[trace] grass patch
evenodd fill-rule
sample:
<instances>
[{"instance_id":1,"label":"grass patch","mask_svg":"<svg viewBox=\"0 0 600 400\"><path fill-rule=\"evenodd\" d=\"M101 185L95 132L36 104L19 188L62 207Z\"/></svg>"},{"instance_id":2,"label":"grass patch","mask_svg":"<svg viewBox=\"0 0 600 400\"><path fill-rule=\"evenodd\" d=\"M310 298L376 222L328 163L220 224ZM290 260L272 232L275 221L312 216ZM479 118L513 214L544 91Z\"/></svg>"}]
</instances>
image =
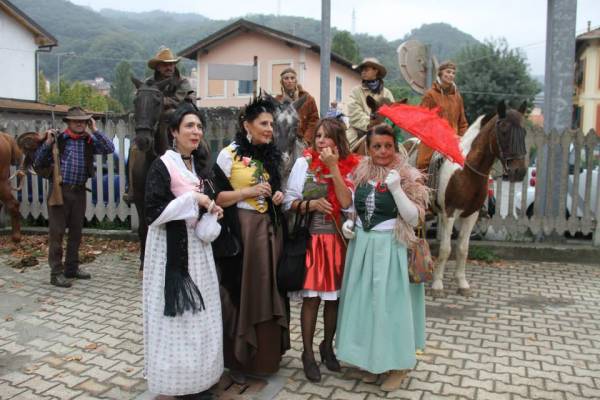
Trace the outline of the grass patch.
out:
<instances>
[{"instance_id":1,"label":"grass patch","mask_svg":"<svg viewBox=\"0 0 600 400\"><path fill-rule=\"evenodd\" d=\"M482 261L488 263L492 263L500 261L500 259L493 251L488 248L482 247L471 247L469 250L469 259L474 260Z\"/></svg>"}]
</instances>

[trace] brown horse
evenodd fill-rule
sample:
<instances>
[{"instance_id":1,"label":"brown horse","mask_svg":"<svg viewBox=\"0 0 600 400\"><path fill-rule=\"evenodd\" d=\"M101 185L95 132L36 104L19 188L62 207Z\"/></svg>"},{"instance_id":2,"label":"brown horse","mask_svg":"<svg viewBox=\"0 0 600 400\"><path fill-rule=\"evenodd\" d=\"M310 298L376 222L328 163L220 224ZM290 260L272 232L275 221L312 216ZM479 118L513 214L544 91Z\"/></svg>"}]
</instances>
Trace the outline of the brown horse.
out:
<instances>
[{"instance_id":1,"label":"brown horse","mask_svg":"<svg viewBox=\"0 0 600 400\"><path fill-rule=\"evenodd\" d=\"M22 167L23 156L14 138L10 135L0 131L0 206L4 205L11 217L12 235L12 241L16 243L21 241L19 204L12 194L12 189L10 185L11 176L10 175L10 165L17 165ZM23 181L24 175L20 169L17 173L19 182L17 190L19 190Z\"/></svg>"},{"instance_id":2,"label":"brown horse","mask_svg":"<svg viewBox=\"0 0 600 400\"><path fill-rule=\"evenodd\" d=\"M432 287L434 296L442 296L444 268L451 251L451 237L453 226L456 220L461 221L456 252L456 268L455 277L459 294L470 296L470 288L465 276L465 267L471 233L487 195L489 174L495 160L500 159L505 174L512 183L523 179L527 170L525 159L526 153L524 119L523 115L526 109L526 103L522 104L518 110L507 109L505 103L501 102L497 108L497 113L484 117L479 117L477 121L471 125L460 141L465 155L465 165L463 169L457 164L445 160L440 169L436 197L436 202L441 218L441 240Z\"/></svg>"},{"instance_id":3,"label":"brown horse","mask_svg":"<svg viewBox=\"0 0 600 400\"><path fill-rule=\"evenodd\" d=\"M384 118L377 113L380 107L385 104L392 104L385 98L383 98L383 102L379 103L370 95L366 97L366 102L371 111L370 116L370 121L367 130L368 130L377 125L384 122ZM359 138L352 148L352 152L361 155L367 155L366 134ZM408 100L407 98L404 98L394 103L398 104L406 104Z\"/></svg>"},{"instance_id":4,"label":"brown horse","mask_svg":"<svg viewBox=\"0 0 600 400\"><path fill-rule=\"evenodd\" d=\"M147 173L153 161L167 150L169 146L169 141L166 126L160 122L164 107L163 102L164 98L162 90L171 81L167 79L150 85L135 78L131 78L137 90L134 100L135 132L134 142L131 147L128 162L130 193L133 192L132 199L136 207L139 222L138 229L138 235L140 242L140 270L143 269L143 263L148 226L146 222L145 211L145 186Z\"/></svg>"}]
</instances>

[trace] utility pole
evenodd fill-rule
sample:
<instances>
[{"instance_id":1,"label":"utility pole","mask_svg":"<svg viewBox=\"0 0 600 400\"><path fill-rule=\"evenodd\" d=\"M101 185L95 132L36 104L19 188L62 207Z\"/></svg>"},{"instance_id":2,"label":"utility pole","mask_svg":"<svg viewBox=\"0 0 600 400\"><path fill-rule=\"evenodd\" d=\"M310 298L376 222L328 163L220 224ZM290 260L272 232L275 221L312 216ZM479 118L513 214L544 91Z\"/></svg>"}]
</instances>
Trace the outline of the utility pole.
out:
<instances>
[{"instance_id":1,"label":"utility pole","mask_svg":"<svg viewBox=\"0 0 600 400\"><path fill-rule=\"evenodd\" d=\"M544 103L544 129L547 134L561 134L571 126L575 47L576 37L576 22L577 0L547 0L547 28L545 74ZM550 152L547 147L543 151L545 165L538 165L538 170L541 174L540 179L541 186L539 190L541 197L536 201L540 215L557 216L563 211L559 205L559 191L560 187L558 180L561 175L562 162L560 149ZM554 183L550 184L551 176Z\"/></svg>"},{"instance_id":2,"label":"utility pole","mask_svg":"<svg viewBox=\"0 0 600 400\"><path fill-rule=\"evenodd\" d=\"M321 33L321 41L320 62L321 66L320 83L320 112L321 116L325 116L329 108L330 82L331 41L331 29L330 22L331 0L322 0Z\"/></svg>"},{"instance_id":3,"label":"utility pole","mask_svg":"<svg viewBox=\"0 0 600 400\"><path fill-rule=\"evenodd\" d=\"M72 56L76 54L73 52L66 52L64 53L56 53L57 59L57 93L59 97L60 95L60 60L61 56Z\"/></svg>"}]
</instances>

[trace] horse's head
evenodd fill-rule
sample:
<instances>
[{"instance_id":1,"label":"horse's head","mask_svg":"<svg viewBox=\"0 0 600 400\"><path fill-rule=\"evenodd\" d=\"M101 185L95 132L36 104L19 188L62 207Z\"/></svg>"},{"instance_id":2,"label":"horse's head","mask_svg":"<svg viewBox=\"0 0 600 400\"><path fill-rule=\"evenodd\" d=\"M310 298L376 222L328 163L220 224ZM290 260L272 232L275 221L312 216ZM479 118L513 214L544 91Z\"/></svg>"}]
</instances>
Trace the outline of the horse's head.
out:
<instances>
[{"instance_id":1,"label":"horse's head","mask_svg":"<svg viewBox=\"0 0 600 400\"><path fill-rule=\"evenodd\" d=\"M394 104L386 98L382 98L381 102L377 102L372 96L368 95L366 98L367 105L371 111L370 116L370 121L368 126L368 130L374 126L384 122L384 117L380 116L377 112L382 105ZM395 102L397 104L406 104L408 101L407 97Z\"/></svg>"},{"instance_id":2,"label":"horse's head","mask_svg":"<svg viewBox=\"0 0 600 400\"><path fill-rule=\"evenodd\" d=\"M132 80L137 89L134 100L135 130L135 142L138 148L142 151L154 150L154 136L159 124L163 105L163 88L171 81L168 79L149 85L133 77Z\"/></svg>"},{"instance_id":3,"label":"horse's head","mask_svg":"<svg viewBox=\"0 0 600 400\"><path fill-rule=\"evenodd\" d=\"M266 94L267 97L264 97L272 102L276 110L274 118L274 130L273 135L275 144L282 153L292 154L298 134L299 116L298 112L307 100L307 95L303 96L293 102L280 102L270 95Z\"/></svg>"},{"instance_id":4,"label":"horse's head","mask_svg":"<svg viewBox=\"0 0 600 400\"><path fill-rule=\"evenodd\" d=\"M524 126L524 114L527 107L527 103L523 102L518 110L511 109L507 109L506 104L502 100L497 107L497 117L488 120L493 126L495 139L495 143L491 143L492 148L495 148L495 154L501 162L505 173L511 182L520 181L523 179L527 171L527 167L525 161L527 151L525 142L526 130ZM482 121L482 126L489 122L485 117Z\"/></svg>"}]
</instances>

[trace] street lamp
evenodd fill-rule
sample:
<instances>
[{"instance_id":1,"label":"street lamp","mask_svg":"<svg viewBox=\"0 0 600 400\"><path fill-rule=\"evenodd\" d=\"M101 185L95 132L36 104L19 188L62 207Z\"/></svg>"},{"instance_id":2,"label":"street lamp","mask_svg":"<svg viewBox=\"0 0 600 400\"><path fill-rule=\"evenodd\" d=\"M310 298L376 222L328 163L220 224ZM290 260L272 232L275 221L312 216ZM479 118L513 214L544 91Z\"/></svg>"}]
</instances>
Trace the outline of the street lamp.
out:
<instances>
[{"instance_id":1,"label":"street lamp","mask_svg":"<svg viewBox=\"0 0 600 400\"><path fill-rule=\"evenodd\" d=\"M56 53L57 59L57 92L60 97L60 57L63 56L72 56L77 55L73 52L65 52L63 53Z\"/></svg>"}]
</instances>

